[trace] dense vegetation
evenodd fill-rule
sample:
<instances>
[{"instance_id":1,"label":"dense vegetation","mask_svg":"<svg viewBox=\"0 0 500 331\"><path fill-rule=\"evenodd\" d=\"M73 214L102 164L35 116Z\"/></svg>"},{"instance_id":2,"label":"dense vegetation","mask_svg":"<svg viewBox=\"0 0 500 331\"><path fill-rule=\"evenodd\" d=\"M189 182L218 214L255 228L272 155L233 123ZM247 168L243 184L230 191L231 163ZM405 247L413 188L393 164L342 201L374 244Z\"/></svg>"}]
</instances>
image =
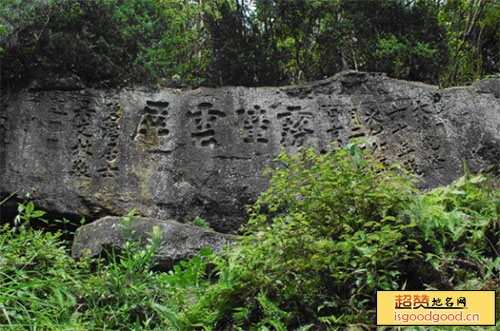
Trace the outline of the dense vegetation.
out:
<instances>
[{"instance_id":1,"label":"dense vegetation","mask_svg":"<svg viewBox=\"0 0 500 331\"><path fill-rule=\"evenodd\" d=\"M0 0L0 15L1 81L4 87L33 76L44 75L45 71L76 74L88 84L96 86L120 86L140 83L158 86L239 85L275 85L310 81L330 76L344 69L385 72L392 77L448 86L467 83L479 78L500 74L500 2L493 0L388 0L364 1L334 0L118 0Z\"/></svg>"},{"instance_id":2,"label":"dense vegetation","mask_svg":"<svg viewBox=\"0 0 500 331\"><path fill-rule=\"evenodd\" d=\"M155 271L155 248L161 243L157 232L143 245L129 241L125 250L75 262L68 254L68 233L42 231L31 226L46 215L27 200L18 206L19 216L0 228L0 329L60 329L92 330L115 329L231 330L344 329L349 326L367 329L375 325L375 290L404 289L500 289L500 181L496 178L468 173L449 186L422 193L414 188L412 177L397 165L388 170L370 159L365 152L351 144L320 156L310 149L293 156L281 153L275 161L282 166L271 172L271 187L249 209L249 219L240 242L219 257L206 250L167 273ZM388 76L450 86L472 82L478 78L500 75L500 2L493 0L379 0L375 1L319 0L0 0L0 87L11 87L49 72L63 75L74 74L90 86L113 87L141 84L163 87L241 85L249 86L286 84L321 79L345 69L386 72ZM134 212L124 218L123 231L129 231ZM199 217L192 223L206 225Z\"/></svg>"},{"instance_id":3,"label":"dense vegetation","mask_svg":"<svg viewBox=\"0 0 500 331\"><path fill-rule=\"evenodd\" d=\"M106 257L75 262L70 258L59 233L42 232L31 227L29 223L44 216L30 201L19 205L19 214L10 226L5 225L0 232L0 326L7 329L136 329L275 330L325 328L345 329L349 326L365 329L375 326L375 292L380 289L481 289L500 290L500 180L486 176L467 173L451 185L423 193L414 189L412 177L397 165L386 171L353 144L321 156L309 149L295 156L280 154L276 160L281 166L271 172L271 187L249 209L250 218L240 242L227 250L225 256L215 256L207 249L189 261L183 262L168 273L154 271L154 252L160 237L155 232L144 246L130 241L121 253L109 252ZM135 216L132 211L123 221L123 230L128 231ZM500 302L497 302L497 318L500 318Z\"/></svg>"}]
</instances>

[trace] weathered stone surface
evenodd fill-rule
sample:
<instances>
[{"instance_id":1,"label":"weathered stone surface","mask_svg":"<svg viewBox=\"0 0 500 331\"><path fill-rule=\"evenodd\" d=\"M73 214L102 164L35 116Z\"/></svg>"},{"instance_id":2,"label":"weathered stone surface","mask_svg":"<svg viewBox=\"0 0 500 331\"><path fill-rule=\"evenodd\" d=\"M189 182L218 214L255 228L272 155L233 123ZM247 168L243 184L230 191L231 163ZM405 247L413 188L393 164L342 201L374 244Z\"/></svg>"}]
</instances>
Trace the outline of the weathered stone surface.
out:
<instances>
[{"instance_id":1,"label":"weathered stone surface","mask_svg":"<svg viewBox=\"0 0 500 331\"><path fill-rule=\"evenodd\" d=\"M500 162L500 80L486 80L469 87L445 89L387 78L385 75L356 72L344 72L330 79L306 85L277 88L226 87L217 89L203 88L188 91L166 90L154 92L139 89L109 90L45 90L40 87L3 96L0 115L1 149L0 195L18 190L21 194L34 186L38 190L32 195L38 208L86 216L89 220L108 215L123 215L135 207L141 215L187 221L198 215L209 221L218 232L234 232L246 217L244 205L254 200L268 186L268 179L261 174L283 147L292 152L303 146L312 146L325 151L333 140L343 145L353 138L365 139L373 147L375 156L387 165L397 162L421 177L421 187L426 188L448 183L461 175L464 158L472 172Z\"/></svg>"},{"instance_id":2,"label":"weathered stone surface","mask_svg":"<svg viewBox=\"0 0 500 331\"><path fill-rule=\"evenodd\" d=\"M232 244L237 240L236 236L219 233L194 226L183 224L173 221L142 217L132 222L129 229L133 232L132 236L119 225L123 223L123 218L108 216L89 224L84 225L76 231L72 251L72 256L77 259L86 256L98 256L104 247L122 250L127 239L146 244L147 240L151 238L156 226L161 234L161 239L159 247L156 251L156 259L157 267L163 270L171 269L174 265L195 255L204 247L209 247L215 254L221 254L223 246Z\"/></svg>"}]
</instances>

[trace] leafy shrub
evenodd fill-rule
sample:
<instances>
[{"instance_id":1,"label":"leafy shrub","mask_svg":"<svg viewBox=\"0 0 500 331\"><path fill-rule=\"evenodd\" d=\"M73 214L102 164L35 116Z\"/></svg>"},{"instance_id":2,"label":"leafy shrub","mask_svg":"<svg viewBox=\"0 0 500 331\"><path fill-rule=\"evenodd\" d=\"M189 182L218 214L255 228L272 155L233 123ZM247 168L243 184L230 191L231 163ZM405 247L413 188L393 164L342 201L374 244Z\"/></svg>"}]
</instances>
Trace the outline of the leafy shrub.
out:
<instances>
[{"instance_id":1,"label":"leafy shrub","mask_svg":"<svg viewBox=\"0 0 500 331\"><path fill-rule=\"evenodd\" d=\"M189 320L184 325L200 324L217 328L286 330L296 326L305 329L313 326L343 328L353 324L374 325L376 290L475 289L499 289L500 257L491 255L494 250L486 237L500 239L497 225L500 205L498 180L467 175L451 185L423 194L414 189L412 177L397 165L387 171L371 159L363 157L364 152L351 143L344 149L337 148L335 152L319 155L310 149L293 156L282 152L276 160L281 166L268 172L272 174L271 186L249 210L251 216L240 245L231 248L226 257L216 257L213 262L217 265L218 282L210 287L194 306L189 306L180 316Z\"/></svg>"},{"instance_id":2,"label":"leafy shrub","mask_svg":"<svg viewBox=\"0 0 500 331\"><path fill-rule=\"evenodd\" d=\"M217 328L229 323L245 328L257 321L256 327L271 326L280 329L320 320L343 324L371 321L369 310L375 306L375 289L403 289L408 277L404 270L415 259L421 259L420 246L411 234L412 225L403 222L396 216L403 210L415 191L410 178L403 169L385 172L380 165L361 157L363 152L352 145L320 156L310 149L294 156L283 153L275 160L283 166L272 172L271 186L250 209L251 218L242 244L230 252L227 262L220 258L218 265L220 278L219 283L207 291L206 300L198 304L218 308L217 312L204 317L210 322L218 321ZM411 284L418 287L424 284Z\"/></svg>"},{"instance_id":3,"label":"leafy shrub","mask_svg":"<svg viewBox=\"0 0 500 331\"><path fill-rule=\"evenodd\" d=\"M469 280L479 278L485 281L491 279L499 279L500 273L500 181L492 177L488 177L483 175L473 176L466 171L465 175L448 186L437 188L424 194L415 196L402 217L411 219L421 233L421 241L425 247L424 251L428 260L432 262L436 270L444 271L444 277L447 281L447 286L452 287Z\"/></svg>"}]
</instances>

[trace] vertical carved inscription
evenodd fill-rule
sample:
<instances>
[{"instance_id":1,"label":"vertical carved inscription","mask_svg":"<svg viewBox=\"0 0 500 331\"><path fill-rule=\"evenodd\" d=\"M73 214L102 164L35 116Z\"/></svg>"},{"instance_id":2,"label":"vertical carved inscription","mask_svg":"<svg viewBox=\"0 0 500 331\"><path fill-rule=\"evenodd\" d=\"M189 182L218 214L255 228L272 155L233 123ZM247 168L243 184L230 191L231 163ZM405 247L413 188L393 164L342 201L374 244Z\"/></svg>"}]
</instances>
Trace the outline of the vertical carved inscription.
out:
<instances>
[{"instance_id":1,"label":"vertical carved inscription","mask_svg":"<svg viewBox=\"0 0 500 331\"><path fill-rule=\"evenodd\" d=\"M95 116L96 111L89 107L90 102L86 99L81 107L73 110L74 115L73 120L76 130L76 136L77 140L76 144L71 147L74 160L70 172L74 176L89 179L91 178L90 167L87 159L93 155L93 148L91 140L92 134L90 127L92 117Z\"/></svg>"},{"instance_id":2,"label":"vertical carved inscription","mask_svg":"<svg viewBox=\"0 0 500 331\"><path fill-rule=\"evenodd\" d=\"M192 142L194 146L201 148L205 147L214 148L216 147L218 143L215 137L215 131L214 126L219 120L226 117L226 115L223 111L216 109L212 103L208 102L200 102L196 108L189 111L187 116L191 118L195 126L195 131L191 133Z\"/></svg>"},{"instance_id":3,"label":"vertical carved inscription","mask_svg":"<svg viewBox=\"0 0 500 331\"><path fill-rule=\"evenodd\" d=\"M408 123L411 123L411 112L413 109L413 103L411 99L390 99L379 104L374 102L369 102L363 105L363 115L362 117L368 131L368 135L372 141L373 152L384 166L389 167L395 162L399 163L413 174L422 174L419 164L417 154L418 140L409 138L415 136L416 132L409 127Z\"/></svg>"},{"instance_id":4,"label":"vertical carved inscription","mask_svg":"<svg viewBox=\"0 0 500 331\"><path fill-rule=\"evenodd\" d=\"M421 161L417 154L417 150L420 150L418 138L418 132L413 129L412 117L415 110L415 107L412 99L404 98L392 100L382 105L388 119L388 123L392 124L385 129L390 135L394 137L393 142L394 140L391 153L394 157L396 162L399 163L412 174L422 175Z\"/></svg>"},{"instance_id":5,"label":"vertical carved inscription","mask_svg":"<svg viewBox=\"0 0 500 331\"><path fill-rule=\"evenodd\" d=\"M347 125L347 116L344 115L345 111L344 112L345 106L341 104L324 103L320 105L320 109L324 112L326 112L328 121L329 128L326 128L326 132L331 143L332 142L336 142L342 144L347 136L346 123Z\"/></svg>"},{"instance_id":6,"label":"vertical carved inscription","mask_svg":"<svg viewBox=\"0 0 500 331\"><path fill-rule=\"evenodd\" d=\"M106 166L97 168L97 173L104 178L111 178L116 176L116 172L120 169L114 164L118 157L119 151L118 145L120 129L120 120L122 116L122 109L117 103L110 103L106 105L109 109L109 113L101 122L101 127L104 133L102 139L104 142L104 149L99 158L106 161Z\"/></svg>"},{"instance_id":7,"label":"vertical carved inscription","mask_svg":"<svg viewBox=\"0 0 500 331\"><path fill-rule=\"evenodd\" d=\"M362 120L360 112L357 108L354 107L350 109L351 129L351 133L349 137L349 139L353 139L366 136L365 127Z\"/></svg>"},{"instance_id":8,"label":"vertical carved inscription","mask_svg":"<svg viewBox=\"0 0 500 331\"><path fill-rule=\"evenodd\" d=\"M370 104L366 105L362 105L361 110L361 118L370 136L375 136L379 134L383 131L382 119L382 115L378 108L376 104Z\"/></svg>"},{"instance_id":9,"label":"vertical carved inscription","mask_svg":"<svg viewBox=\"0 0 500 331\"><path fill-rule=\"evenodd\" d=\"M141 118L135 139L149 145L158 145L160 141L161 137L167 137L170 133L167 124L168 109L169 103L165 101L147 101L147 103L143 110L143 114Z\"/></svg>"},{"instance_id":10,"label":"vertical carved inscription","mask_svg":"<svg viewBox=\"0 0 500 331\"><path fill-rule=\"evenodd\" d=\"M281 125L281 145L287 147L295 147L302 146L307 140L308 136L314 134L313 119L313 115L309 112L301 111L301 106L288 106L285 111L278 113L277 117Z\"/></svg>"},{"instance_id":11,"label":"vertical carved inscription","mask_svg":"<svg viewBox=\"0 0 500 331\"><path fill-rule=\"evenodd\" d=\"M50 150L56 152L61 151L61 140L63 140L61 136L63 132L63 123L67 123L66 117L68 114L68 109L72 109L74 104L78 104L78 100L72 97L62 98L59 94L49 95L35 93L34 96L30 97L28 100L30 107L35 107L41 109L48 109L48 111L39 118L40 126L45 128L46 135L44 137L45 146Z\"/></svg>"},{"instance_id":12,"label":"vertical carved inscription","mask_svg":"<svg viewBox=\"0 0 500 331\"><path fill-rule=\"evenodd\" d=\"M415 174L420 174L421 172L417 163L416 158L416 151L414 147L407 141L403 141L398 144L395 148L395 153L398 159L402 161L402 166L406 169Z\"/></svg>"},{"instance_id":13,"label":"vertical carved inscription","mask_svg":"<svg viewBox=\"0 0 500 331\"><path fill-rule=\"evenodd\" d=\"M372 146L372 151L375 157L387 167L396 161L412 173L420 175L429 163L433 169L440 169L445 161L438 142L443 130L442 125L435 128L428 128L429 119L427 115L433 112L431 102L416 100L408 98L393 98L379 101L366 101L351 109L351 134L349 138L364 137Z\"/></svg>"},{"instance_id":14,"label":"vertical carved inscription","mask_svg":"<svg viewBox=\"0 0 500 331\"><path fill-rule=\"evenodd\" d=\"M431 115L440 113L441 111L436 103L439 102L441 97L439 93L423 95L422 98L414 102L413 107L414 116L418 124L420 137L423 137L422 146L424 154L423 158L429 169L437 170L441 170L445 169L445 165L447 158L442 146L441 143L443 141L442 137L446 135L445 127L443 123L439 123L434 126L429 126Z\"/></svg>"},{"instance_id":15,"label":"vertical carved inscription","mask_svg":"<svg viewBox=\"0 0 500 331\"><path fill-rule=\"evenodd\" d=\"M267 111L259 106L258 105L254 105L253 109L246 110L244 109L239 109L235 111L243 122L242 132L243 142L246 143L256 143L267 144L269 141L268 135L268 131L270 126L270 121L267 115Z\"/></svg>"},{"instance_id":16,"label":"vertical carved inscription","mask_svg":"<svg viewBox=\"0 0 500 331\"><path fill-rule=\"evenodd\" d=\"M46 137L46 143L48 148L53 150L57 150L58 148L59 141L58 134L61 132L62 128L62 122L57 120L50 120L48 124L48 131L50 135L47 139Z\"/></svg>"},{"instance_id":17,"label":"vertical carved inscription","mask_svg":"<svg viewBox=\"0 0 500 331\"><path fill-rule=\"evenodd\" d=\"M8 119L7 115L8 99L7 97L0 94L0 169L5 169L5 166L7 158L6 153L8 140L7 142L7 123Z\"/></svg>"},{"instance_id":18,"label":"vertical carved inscription","mask_svg":"<svg viewBox=\"0 0 500 331\"><path fill-rule=\"evenodd\" d=\"M352 139L362 137L372 137L377 136L384 131L384 117L388 117L380 111L377 103L373 102L360 103L359 107L351 107L349 112L350 114L350 125L351 133L348 139Z\"/></svg>"},{"instance_id":19,"label":"vertical carved inscription","mask_svg":"<svg viewBox=\"0 0 500 331\"><path fill-rule=\"evenodd\" d=\"M435 128L435 134L428 130L423 130L422 133L424 138L423 147L427 154L427 160L432 168L437 170L441 170L445 168L446 158L442 155L441 151L441 144L442 138L439 137L439 135L444 135L445 133L444 125L442 123L438 123Z\"/></svg>"}]
</instances>

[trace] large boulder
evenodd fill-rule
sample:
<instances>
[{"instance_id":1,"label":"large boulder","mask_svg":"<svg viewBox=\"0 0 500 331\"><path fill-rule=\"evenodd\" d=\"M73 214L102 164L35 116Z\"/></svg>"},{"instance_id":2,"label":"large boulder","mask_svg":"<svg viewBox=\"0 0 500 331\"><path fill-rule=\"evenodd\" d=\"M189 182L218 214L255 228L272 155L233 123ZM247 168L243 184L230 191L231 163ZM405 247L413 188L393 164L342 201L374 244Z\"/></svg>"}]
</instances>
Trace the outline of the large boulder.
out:
<instances>
[{"instance_id":1,"label":"large boulder","mask_svg":"<svg viewBox=\"0 0 500 331\"><path fill-rule=\"evenodd\" d=\"M40 84L17 92L3 93L0 105L0 198L14 191L21 195L35 187L32 197L39 208L66 216L83 215L90 221L108 215L124 215L134 208L142 215L185 222L199 215L220 232L235 232L247 218L244 206L254 201L260 193L268 187L268 178L262 174L283 147L292 153L309 146L325 152L333 140L344 146L351 138L364 139L374 150L374 156L385 164L399 163L421 179L420 187L425 189L449 183L463 174L463 159L472 172L500 163L500 80L485 80L468 87L441 89L434 86L390 79L386 75L347 71L326 80L300 86L249 88L242 87L202 88L187 91L134 89L110 90L81 89L77 84Z\"/></svg>"},{"instance_id":2,"label":"large boulder","mask_svg":"<svg viewBox=\"0 0 500 331\"><path fill-rule=\"evenodd\" d=\"M143 245L147 244L149 239L153 238L153 234L156 226L161 238L159 247L156 251L156 259L157 267L162 270L171 269L174 265L195 255L203 248L208 247L216 254L222 253L224 246L232 244L237 240L236 236L219 233L199 227L183 224L170 220L142 217L132 221L128 227L123 222L123 218L108 216L89 224L84 225L76 231L72 249L72 255L76 260L86 256L97 256L105 249L123 250L125 242L130 239Z\"/></svg>"}]
</instances>

